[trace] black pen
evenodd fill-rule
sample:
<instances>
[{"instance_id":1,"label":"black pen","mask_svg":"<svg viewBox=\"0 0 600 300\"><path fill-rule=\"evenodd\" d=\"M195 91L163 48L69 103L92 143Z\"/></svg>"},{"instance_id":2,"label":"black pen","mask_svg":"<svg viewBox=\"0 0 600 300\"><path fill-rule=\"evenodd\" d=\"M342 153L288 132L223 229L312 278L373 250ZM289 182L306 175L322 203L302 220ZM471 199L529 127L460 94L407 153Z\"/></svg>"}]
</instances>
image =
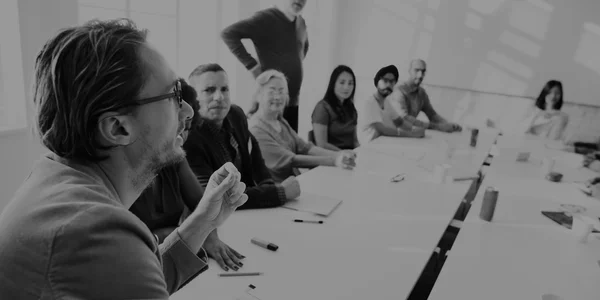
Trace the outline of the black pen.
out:
<instances>
[{"instance_id":1,"label":"black pen","mask_svg":"<svg viewBox=\"0 0 600 300\"><path fill-rule=\"evenodd\" d=\"M307 220L295 219L294 222L307 223L323 224L324 222L320 220L319 221L313 220Z\"/></svg>"},{"instance_id":2,"label":"black pen","mask_svg":"<svg viewBox=\"0 0 600 300\"><path fill-rule=\"evenodd\" d=\"M248 276L259 276L263 274L262 272L253 272L245 273L239 272L241 273L223 273L219 274L219 277L231 277Z\"/></svg>"}]
</instances>

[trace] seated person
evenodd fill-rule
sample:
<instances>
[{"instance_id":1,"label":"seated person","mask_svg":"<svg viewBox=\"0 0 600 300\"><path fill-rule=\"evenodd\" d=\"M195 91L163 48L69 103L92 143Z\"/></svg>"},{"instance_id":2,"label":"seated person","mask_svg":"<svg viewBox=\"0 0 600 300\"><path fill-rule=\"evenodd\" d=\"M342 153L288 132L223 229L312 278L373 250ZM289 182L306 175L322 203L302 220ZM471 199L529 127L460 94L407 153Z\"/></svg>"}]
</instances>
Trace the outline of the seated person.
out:
<instances>
[{"instance_id":1,"label":"seated person","mask_svg":"<svg viewBox=\"0 0 600 300\"><path fill-rule=\"evenodd\" d=\"M561 82L554 80L550 80L546 84L536 100L535 104L527 113L521 129L526 133L535 135L553 140L559 140L563 137L565 129L568 123L568 115L561 111L563 103L563 90Z\"/></svg>"},{"instance_id":2,"label":"seated person","mask_svg":"<svg viewBox=\"0 0 600 300\"><path fill-rule=\"evenodd\" d=\"M316 105L312 114L312 123L314 140L310 140L318 146L325 149L336 151L343 149L353 149L359 146L357 136L356 128L358 119L354 101L356 78L352 69L347 66L341 65L333 69L325 95Z\"/></svg>"},{"instance_id":3,"label":"seated person","mask_svg":"<svg viewBox=\"0 0 600 300\"><path fill-rule=\"evenodd\" d=\"M257 77L258 86L254 101L253 108L250 112L250 130L257 140L264 156L265 162L275 181L281 181L290 176L299 174L298 168L312 168L320 165L353 168L355 164L355 154L350 150L334 151L328 150L308 143L301 139L282 116L287 100L287 84L285 76L280 71L268 70Z\"/></svg>"},{"instance_id":4,"label":"seated person","mask_svg":"<svg viewBox=\"0 0 600 300\"><path fill-rule=\"evenodd\" d=\"M244 112L239 106L230 104L228 79L227 74L219 64L205 64L196 68L189 76L189 83L195 90L200 104L198 124L193 126L184 145L187 155L187 160L201 185L205 187L211 174L227 162L232 162L241 173L243 181L246 185L246 193L250 199L238 209L261 208L267 208L280 206L288 200L297 198L300 194L300 185L295 177L283 178L280 184L274 182L264 162L260 147L248 129L248 123Z\"/></svg>"},{"instance_id":5,"label":"seated person","mask_svg":"<svg viewBox=\"0 0 600 300\"><path fill-rule=\"evenodd\" d=\"M364 108L364 114L361 119L361 131L360 136L361 144L367 143L380 136L413 137L420 138L424 136L425 129L418 127L414 127L408 130L399 127L404 123L401 117L393 110L389 108L388 99L385 98L390 95L399 75L398 70L395 66L390 65L380 69L376 74L374 78L374 84L377 90L373 95L366 100Z\"/></svg>"},{"instance_id":6,"label":"seated person","mask_svg":"<svg viewBox=\"0 0 600 300\"><path fill-rule=\"evenodd\" d=\"M419 59L411 61L409 72L409 80L403 83L397 83L394 87L393 92L388 97L388 102L391 108L397 115L401 117L403 122L402 127L407 128L414 126L446 132L453 132L462 130L461 126L455 123L448 122L435 111L425 90L421 87L426 71L426 63L422 60ZM421 111L429 118L429 122L417 120L417 117Z\"/></svg>"},{"instance_id":7,"label":"seated person","mask_svg":"<svg viewBox=\"0 0 600 300\"><path fill-rule=\"evenodd\" d=\"M148 227L158 238L160 243L179 226L180 222L184 220L190 212L194 210L204 193L204 189L197 181L195 176L185 159L176 164L165 167L160 171L150 186L145 189L129 210L144 222ZM220 266L226 271L230 268L237 270L243 265L239 262L243 256L220 240L216 229L209 234L204 243L203 248L210 258L215 259ZM194 112L194 116L186 121L186 127L182 135L185 143L190 128L197 123L197 112L200 106L197 99L195 90L181 79L181 91L183 100L191 106Z\"/></svg>"},{"instance_id":8,"label":"seated person","mask_svg":"<svg viewBox=\"0 0 600 300\"><path fill-rule=\"evenodd\" d=\"M185 121L193 116L192 108L182 100L179 81L163 56L146 39L146 33L129 20L94 21L64 29L49 40L40 51L35 62L34 97L37 112L36 127L42 143L51 153L43 155L0 216L0 294L2 299L166 299L208 267L205 253L200 249L208 235L228 218L235 209L247 200L240 174L231 163L224 165L214 173L199 205L181 225L159 244L152 232L128 210L162 168L185 160L182 134Z\"/></svg>"}]
</instances>

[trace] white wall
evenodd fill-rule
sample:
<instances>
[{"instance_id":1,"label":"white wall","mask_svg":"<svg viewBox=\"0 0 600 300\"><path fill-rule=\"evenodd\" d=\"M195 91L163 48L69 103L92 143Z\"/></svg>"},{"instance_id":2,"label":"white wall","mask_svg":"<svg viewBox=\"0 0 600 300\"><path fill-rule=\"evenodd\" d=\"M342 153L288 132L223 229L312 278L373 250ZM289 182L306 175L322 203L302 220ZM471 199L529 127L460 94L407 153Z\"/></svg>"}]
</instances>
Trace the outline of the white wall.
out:
<instances>
[{"instance_id":1,"label":"white wall","mask_svg":"<svg viewBox=\"0 0 600 300\"><path fill-rule=\"evenodd\" d=\"M592 0L565 1L559 0L379 0L372 1L340 0L336 63L349 64L362 79L359 84L360 95L373 91L372 78L378 68L392 63L399 67L402 79L407 75L408 63L411 58L424 58L428 63L428 72L425 81L434 84L495 92L531 96L537 96L543 85L548 79L558 79L564 83L566 101L600 106L600 100L596 89L600 75L600 27L593 23L600 24L600 1Z\"/></svg>"},{"instance_id":2,"label":"white wall","mask_svg":"<svg viewBox=\"0 0 600 300\"><path fill-rule=\"evenodd\" d=\"M23 129L26 125L26 107L23 101L25 91L23 82L21 41L19 33L18 3L17 0L5 0L0 2L0 39L3 43L0 43L0 131Z\"/></svg>"},{"instance_id":3,"label":"white wall","mask_svg":"<svg viewBox=\"0 0 600 300\"><path fill-rule=\"evenodd\" d=\"M33 67L36 54L46 40L60 28L75 24L77 20L77 8L75 0L57 0L53 1L39 0L18 0L19 8L23 69L26 91L26 96L27 114L28 123L31 124L33 113L30 90L28 88L31 84L33 76ZM0 209L2 209L28 174L34 162L44 151L37 139L32 135L29 129L0 134Z\"/></svg>"}]
</instances>

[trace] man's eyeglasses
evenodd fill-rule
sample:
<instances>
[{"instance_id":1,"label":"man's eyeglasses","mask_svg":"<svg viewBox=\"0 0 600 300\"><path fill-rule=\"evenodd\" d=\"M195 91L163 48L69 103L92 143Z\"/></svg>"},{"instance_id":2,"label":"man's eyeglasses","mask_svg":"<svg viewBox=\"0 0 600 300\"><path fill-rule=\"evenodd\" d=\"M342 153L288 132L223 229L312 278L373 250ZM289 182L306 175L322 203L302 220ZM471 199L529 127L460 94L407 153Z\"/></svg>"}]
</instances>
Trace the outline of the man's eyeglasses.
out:
<instances>
[{"instance_id":1,"label":"man's eyeglasses","mask_svg":"<svg viewBox=\"0 0 600 300\"><path fill-rule=\"evenodd\" d=\"M179 107L181 108L183 103L182 90L182 80L180 79L175 82L175 84L174 89L172 93L170 93L153 97L141 99L135 101L135 105L143 105L148 104L154 102L160 101L165 99L174 98L178 101Z\"/></svg>"}]
</instances>

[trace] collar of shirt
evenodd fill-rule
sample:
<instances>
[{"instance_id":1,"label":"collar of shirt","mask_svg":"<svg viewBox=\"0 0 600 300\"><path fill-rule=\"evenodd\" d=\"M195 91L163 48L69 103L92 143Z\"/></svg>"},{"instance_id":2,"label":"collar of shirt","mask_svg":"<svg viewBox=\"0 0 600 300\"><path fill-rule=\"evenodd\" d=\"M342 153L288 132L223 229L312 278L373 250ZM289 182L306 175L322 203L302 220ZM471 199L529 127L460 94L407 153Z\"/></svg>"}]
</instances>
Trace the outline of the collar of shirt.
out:
<instances>
[{"instance_id":1,"label":"collar of shirt","mask_svg":"<svg viewBox=\"0 0 600 300\"><path fill-rule=\"evenodd\" d=\"M380 92L375 92L373 95L374 99L378 101L382 101L385 97L380 94L378 93Z\"/></svg>"},{"instance_id":2,"label":"collar of shirt","mask_svg":"<svg viewBox=\"0 0 600 300\"><path fill-rule=\"evenodd\" d=\"M199 123L200 128L205 128L211 133L216 136L218 136L223 131L231 134L232 128L231 124L228 118L224 119L221 127L219 127L213 123L206 120L202 119Z\"/></svg>"}]
</instances>

